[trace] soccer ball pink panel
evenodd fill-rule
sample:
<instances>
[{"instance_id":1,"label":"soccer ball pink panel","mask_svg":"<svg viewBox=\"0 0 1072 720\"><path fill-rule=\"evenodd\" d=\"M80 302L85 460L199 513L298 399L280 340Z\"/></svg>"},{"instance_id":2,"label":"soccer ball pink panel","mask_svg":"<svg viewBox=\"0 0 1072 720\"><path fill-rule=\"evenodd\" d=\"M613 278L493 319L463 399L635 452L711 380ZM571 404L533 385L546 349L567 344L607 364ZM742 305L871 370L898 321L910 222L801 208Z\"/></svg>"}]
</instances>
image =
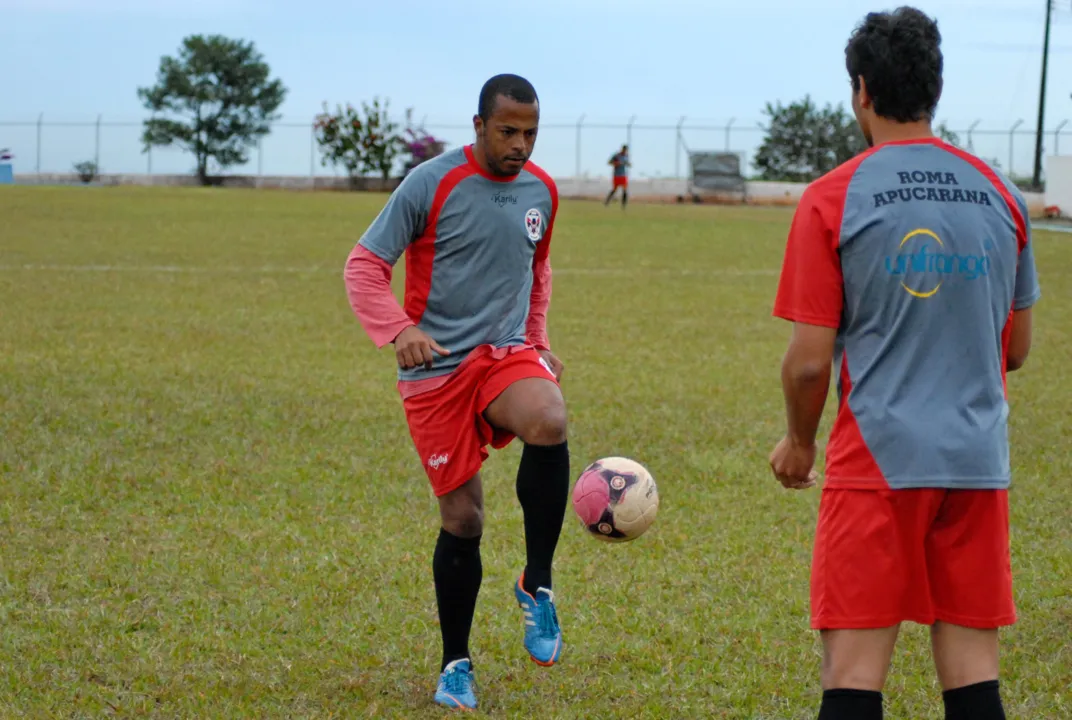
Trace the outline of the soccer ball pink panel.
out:
<instances>
[{"instance_id":1,"label":"soccer ball pink panel","mask_svg":"<svg viewBox=\"0 0 1072 720\"><path fill-rule=\"evenodd\" d=\"M650 527L658 511L659 497L654 479L644 466L628 458L608 457L592 463L581 474L574 487L572 499L574 509L583 527L596 538L609 542L623 542L636 539Z\"/></svg>"}]
</instances>

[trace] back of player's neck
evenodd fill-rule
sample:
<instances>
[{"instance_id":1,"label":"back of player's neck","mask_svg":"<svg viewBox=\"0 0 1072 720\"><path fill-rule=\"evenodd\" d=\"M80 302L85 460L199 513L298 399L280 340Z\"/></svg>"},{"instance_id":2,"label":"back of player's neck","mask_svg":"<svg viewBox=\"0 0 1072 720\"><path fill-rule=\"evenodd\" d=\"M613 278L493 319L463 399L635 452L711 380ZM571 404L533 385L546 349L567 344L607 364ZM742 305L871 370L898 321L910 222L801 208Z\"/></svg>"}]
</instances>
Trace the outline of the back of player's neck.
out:
<instances>
[{"instance_id":1,"label":"back of player's neck","mask_svg":"<svg viewBox=\"0 0 1072 720\"><path fill-rule=\"evenodd\" d=\"M872 126L872 138L875 146L891 142L901 142L917 140L929 140L935 137L930 120L905 123L878 119Z\"/></svg>"}]
</instances>

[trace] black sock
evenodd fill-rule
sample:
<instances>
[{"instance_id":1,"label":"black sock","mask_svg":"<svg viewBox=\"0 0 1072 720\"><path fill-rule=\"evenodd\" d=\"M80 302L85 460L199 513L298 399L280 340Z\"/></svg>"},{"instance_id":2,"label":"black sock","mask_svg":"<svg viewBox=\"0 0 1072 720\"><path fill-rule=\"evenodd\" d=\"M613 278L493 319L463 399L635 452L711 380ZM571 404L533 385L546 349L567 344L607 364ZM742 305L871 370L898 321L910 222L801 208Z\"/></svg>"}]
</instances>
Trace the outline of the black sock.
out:
<instances>
[{"instance_id":1,"label":"black sock","mask_svg":"<svg viewBox=\"0 0 1072 720\"><path fill-rule=\"evenodd\" d=\"M853 689L831 689L823 692L821 708L817 720L881 720L883 715L882 692Z\"/></svg>"},{"instance_id":2,"label":"black sock","mask_svg":"<svg viewBox=\"0 0 1072 720\"><path fill-rule=\"evenodd\" d=\"M534 595L539 587L552 588L552 560L563 523L569 493L570 473L568 443L552 446L525 445L517 475L516 492L524 513L524 519L527 559L523 586L526 591Z\"/></svg>"},{"instance_id":3,"label":"black sock","mask_svg":"<svg viewBox=\"0 0 1072 720\"><path fill-rule=\"evenodd\" d=\"M945 709L945 716L947 720L1005 720L1006 717L1001 699L998 680L991 680L942 692Z\"/></svg>"},{"instance_id":4,"label":"black sock","mask_svg":"<svg viewBox=\"0 0 1072 720\"><path fill-rule=\"evenodd\" d=\"M478 593L482 579L482 566L479 547L480 536L472 538L460 538L441 528L433 558L433 571L439 618L443 643L442 671L449 662L469 656L468 642Z\"/></svg>"},{"instance_id":5,"label":"black sock","mask_svg":"<svg viewBox=\"0 0 1072 720\"><path fill-rule=\"evenodd\" d=\"M626 206L628 194L627 192L623 192L622 205L623 209Z\"/></svg>"}]
</instances>

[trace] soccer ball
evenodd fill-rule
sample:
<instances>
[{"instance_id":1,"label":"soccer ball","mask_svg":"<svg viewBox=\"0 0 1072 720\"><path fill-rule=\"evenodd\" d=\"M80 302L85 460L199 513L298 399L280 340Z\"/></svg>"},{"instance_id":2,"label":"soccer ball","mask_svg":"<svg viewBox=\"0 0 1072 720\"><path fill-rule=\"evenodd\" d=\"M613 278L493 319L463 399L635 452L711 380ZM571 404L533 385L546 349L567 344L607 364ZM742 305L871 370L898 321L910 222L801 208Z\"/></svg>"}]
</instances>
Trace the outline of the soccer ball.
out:
<instances>
[{"instance_id":1,"label":"soccer ball","mask_svg":"<svg viewBox=\"0 0 1072 720\"><path fill-rule=\"evenodd\" d=\"M580 475L573 489L572 501L574 509L581 523L590 534L605 542L624 542L636 539L650 527L656 516L659 504L659 497L655 481L646 468L637 462L624 457L607 457L592 463Z\"/></svg>"}]
</instances>

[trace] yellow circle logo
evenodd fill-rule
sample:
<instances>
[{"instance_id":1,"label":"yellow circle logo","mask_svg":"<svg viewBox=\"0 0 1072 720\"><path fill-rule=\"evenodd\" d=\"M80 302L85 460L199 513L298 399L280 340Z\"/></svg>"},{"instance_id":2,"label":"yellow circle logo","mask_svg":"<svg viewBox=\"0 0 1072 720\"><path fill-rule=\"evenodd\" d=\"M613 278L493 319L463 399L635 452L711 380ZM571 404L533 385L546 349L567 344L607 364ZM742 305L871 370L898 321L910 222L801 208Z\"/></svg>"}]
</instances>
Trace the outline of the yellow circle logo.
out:
<instances>
[{"instance_id":1,"label":"yellow circle logo","mask_svg":"<svg viewBox=\"0 0 1072 720\"><path fill-rule=\"evenodd\" d=\"M939 246L944 248L944 245L938 235L932 231L927 229L917 229L908 233L902 240L899 246L899 250L903 248L906 242L915 237L920 236L927 236L932 238L937 242ZM937 293L943 283L941 279L932 289L923 291L910 288L904 281L900 281L902 286L906 292L915 297L924 299L932 297Z\"/></svg>"}]
</instances>

